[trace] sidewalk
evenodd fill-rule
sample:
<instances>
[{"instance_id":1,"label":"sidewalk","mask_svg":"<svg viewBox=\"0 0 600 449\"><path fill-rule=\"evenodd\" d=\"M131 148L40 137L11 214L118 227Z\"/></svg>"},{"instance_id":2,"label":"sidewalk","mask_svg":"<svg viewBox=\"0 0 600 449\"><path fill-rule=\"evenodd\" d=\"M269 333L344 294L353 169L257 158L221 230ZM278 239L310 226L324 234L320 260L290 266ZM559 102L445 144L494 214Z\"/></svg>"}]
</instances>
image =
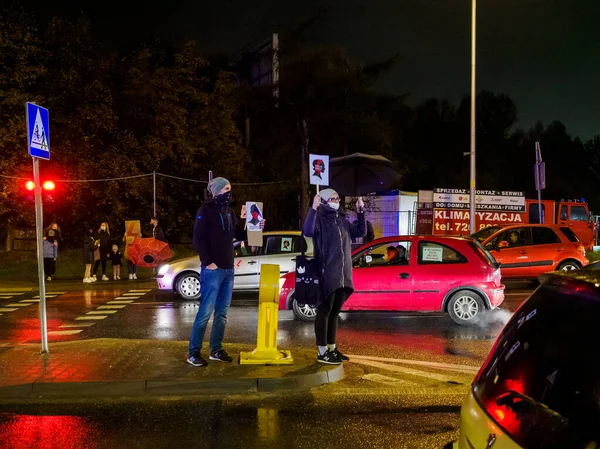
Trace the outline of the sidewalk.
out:
<instances>
[{"instance_id":1,"label":"sidewalk","mask_svg":"<svg viewBox=\"0 0 600 449\"><path fill-rule=\"evenodd\" d=\"M224 348L234 357L234 362L229 364L210 361L208 367L193 367L185 362L188 342L177 341L106 339L93 339L50 344L50 354L41 357L39 345L26 345L0 348L0 403L19 403L34 400L56 400L115 397L147 397L188 395L233 394L306 389L340 380L343 376L343 366L320 365L316 362L315 351L303 350L293 350L294 365L264 366L239 365L239 352L253 350L249 345L225 344Z\"/></svg>"}]
</instances>

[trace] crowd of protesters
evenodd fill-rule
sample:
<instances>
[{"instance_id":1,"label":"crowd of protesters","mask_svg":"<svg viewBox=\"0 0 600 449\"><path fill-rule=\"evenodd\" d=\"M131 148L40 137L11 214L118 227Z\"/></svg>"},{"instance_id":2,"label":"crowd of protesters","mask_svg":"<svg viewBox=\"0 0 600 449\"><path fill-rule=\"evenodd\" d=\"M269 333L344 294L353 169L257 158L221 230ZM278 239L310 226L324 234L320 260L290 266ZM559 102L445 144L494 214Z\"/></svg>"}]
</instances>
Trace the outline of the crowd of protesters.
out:
<instances>
[{"instance_id":1,"label":"crowd of protesters","mask_svg":"<svg viewBox=\"0 0 600 449\"><path fill-rule=\"evenodd\" d=\"M84 265L83 283L93 283L100 279L104 281L111 280L107 274L107 266L109 261L112 269L112 280L121 280L121 266L127 261L128 275L130 280L137 280L137 266L129 255L129 249L136 239L143 237L139 234L129 234L127 229L122 238L116 238L111 234L108 222L102 222L98 228L89 227L83 236L82 249L82 261ZM44 230L43 241L44 275L47 282L55 279L56 265L61 239L61 230L57 222L53 222ZM159 225L159 220L154 216L150 222L152 226L152 235L155 239L166 242L164 233Z\"/></svg>"}]
</instances>

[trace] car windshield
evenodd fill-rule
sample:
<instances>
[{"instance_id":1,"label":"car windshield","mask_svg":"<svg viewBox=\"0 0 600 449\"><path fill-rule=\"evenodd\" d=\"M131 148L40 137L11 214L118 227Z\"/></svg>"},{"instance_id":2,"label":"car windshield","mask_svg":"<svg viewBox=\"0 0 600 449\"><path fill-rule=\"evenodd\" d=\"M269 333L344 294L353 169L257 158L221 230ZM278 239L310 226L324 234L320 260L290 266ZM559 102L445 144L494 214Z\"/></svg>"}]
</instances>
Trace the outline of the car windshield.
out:
<instances>
[{"instance_id":1,"label":"car windshield","mask_svg":"<svg viewBox=\"0 0 600 449\"><path fill-rule=\"evenodd\" d=\"M472 238L480 242L482 242L499 230L502 229L500 226L492 226L485 228L478 231L471 235Z\"/></svg>"},{"instance_id":2,"label":"car windshield","mask_svg":"<svg viewBox=\"0 0 600 449\"><path fill-rule=\"evenodd\" d=\"M531 449L553 449L564 448L583 449L600 447L600 376L597 370L600 353L597 334L597 324L600 317L600 293L596 287L564 277L556 277L537 290L529 300L520 307L504 329L473 385L474 393L480 404L495 421L522 446Z\"/></svg>"}]
</instances>

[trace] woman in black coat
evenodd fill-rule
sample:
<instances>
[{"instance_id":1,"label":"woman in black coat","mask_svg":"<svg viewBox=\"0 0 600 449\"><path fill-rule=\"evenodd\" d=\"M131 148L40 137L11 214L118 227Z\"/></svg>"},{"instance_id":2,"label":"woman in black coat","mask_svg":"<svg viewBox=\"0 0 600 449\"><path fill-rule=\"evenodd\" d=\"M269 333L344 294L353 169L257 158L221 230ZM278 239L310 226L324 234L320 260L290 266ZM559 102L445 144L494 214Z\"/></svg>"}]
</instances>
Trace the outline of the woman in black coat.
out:
<instances>
[{"instance_id":1,"label":"woman in black coat","mask_svg":"<svg viewBox=\"0 0 600 449\"><path fill-rule=\"evenodd\" d=\"M97 242L96 243L99 247L99 254L100 258L96 261L94 266L92 279L95 281L97 280L96 275L99 265L102 264L102 281L108 281L109 279L106 275L106 268L107 260L110 255L112 245L111 240L109 226L107 222L103 222L100 227L97 233L96 238Z\"/></svg>"},{"instance_id":2,"label":"woman in black coat","mask_svg":"<svg viewBox=\"0 0 600 449\"><path fill-rule=\"evenodd\" d=\"M327 364L339 364L344 360L349 360L336 348L336 336L338 320L338 316L344 303L354 290L352 279L351 240L365 236L366 230L363 198L358 198L356 205L358 220L356 224L350 223L345 213L339 210L340 202L340 195L334 189L325 189L315 196L313 206L309 211L303 227L304 236L313 237L314 254L319 266L321 291L321 299L317 307L315 326L316 342L319 350L318 361Z\"/></svg>"}]
</instances>

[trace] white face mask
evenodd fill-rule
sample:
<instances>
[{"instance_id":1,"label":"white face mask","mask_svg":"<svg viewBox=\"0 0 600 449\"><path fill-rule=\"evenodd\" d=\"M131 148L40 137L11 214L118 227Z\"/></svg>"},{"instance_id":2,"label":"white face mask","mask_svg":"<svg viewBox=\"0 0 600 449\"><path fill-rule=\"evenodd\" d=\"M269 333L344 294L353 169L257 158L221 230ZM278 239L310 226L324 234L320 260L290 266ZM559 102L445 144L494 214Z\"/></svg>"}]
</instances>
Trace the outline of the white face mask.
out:
<instances>
[{"instance_id":1,"label":"white face mask","mask_svg":"<svg viewBox=\"0 0 600 449\"><path fill-rule=\"evenodd\" d=\"M106 227L105 226L101 226L101 230L104 230L102 231L106 230Z\"/></svg>"},{"instance_id":2,"label":"white face mask","mask_svg":"<svg viewBox=\"0 0 600 449\"><path fill-rule=\"evenodd\" d=\"M335 210L338 210L340 206L340 203L328 202L328 206Z\"/></svg>"}]
</instances>

